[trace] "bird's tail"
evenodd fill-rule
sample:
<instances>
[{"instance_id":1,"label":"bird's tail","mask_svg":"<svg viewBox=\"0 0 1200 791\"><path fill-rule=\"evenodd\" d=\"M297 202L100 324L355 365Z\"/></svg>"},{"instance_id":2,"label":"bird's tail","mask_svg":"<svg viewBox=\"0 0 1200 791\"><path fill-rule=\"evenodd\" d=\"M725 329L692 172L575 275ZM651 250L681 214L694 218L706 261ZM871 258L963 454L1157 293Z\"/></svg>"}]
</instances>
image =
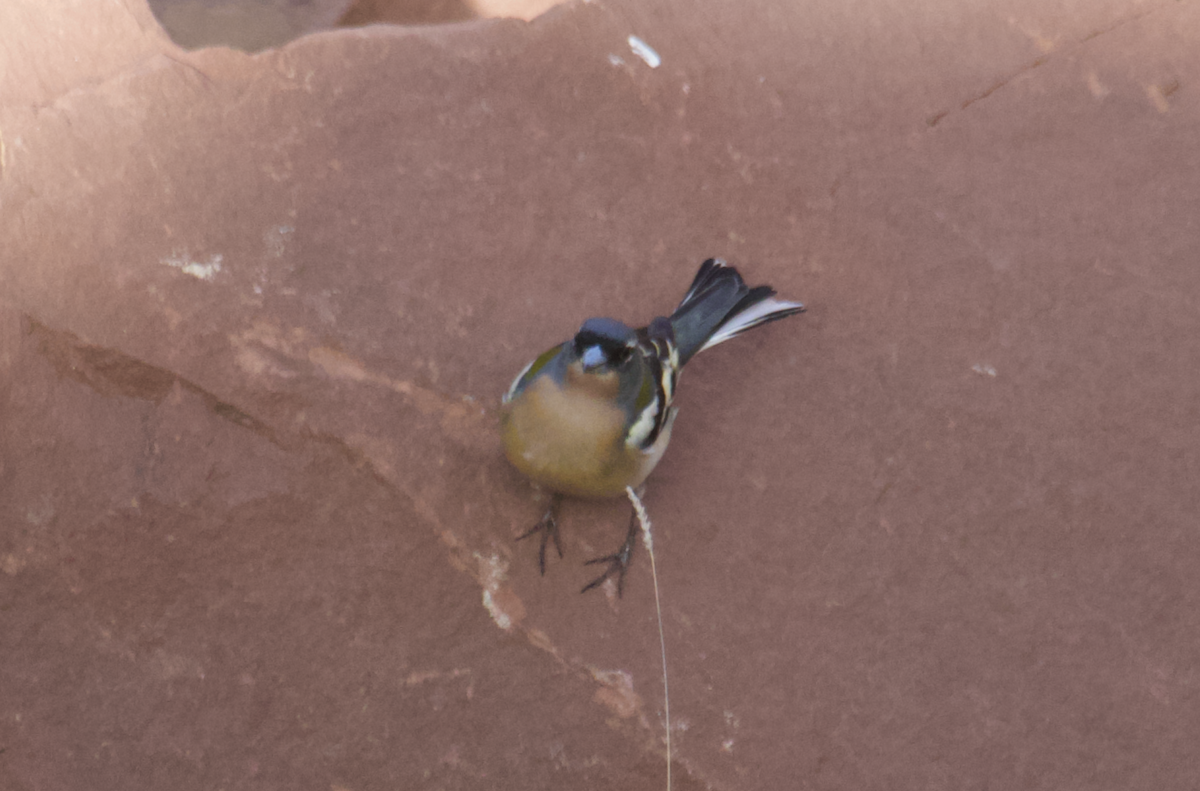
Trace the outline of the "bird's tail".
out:
<instances>
[{"instance_id":1,"label":"bird's tail","mask_svg":"<svg viewBox=\"0 0 1200 791\"><path fill-rule=\"evenodd\" d=\"M776 298L774 289L766 285L749 288L735 268L716 258L706 260L700 267L691 286L670 319L675 336L681 366L697 353L736 336L759 325L805 311L804 304Z\"/></svg>"}]
</instances>

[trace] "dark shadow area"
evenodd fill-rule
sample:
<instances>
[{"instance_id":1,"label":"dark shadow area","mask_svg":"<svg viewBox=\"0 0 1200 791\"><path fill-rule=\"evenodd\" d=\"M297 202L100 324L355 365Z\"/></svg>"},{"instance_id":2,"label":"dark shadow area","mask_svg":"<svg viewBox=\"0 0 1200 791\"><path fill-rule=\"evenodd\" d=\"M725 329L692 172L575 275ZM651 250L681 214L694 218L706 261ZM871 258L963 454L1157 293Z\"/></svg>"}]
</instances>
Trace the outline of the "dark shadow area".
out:
<instances>
[{"instance_id":1,"label":"dark shadow area","mask_svg":"<svg viewBox=\"0 0 1200 791\"><path fill-rule=\"evenodd\" d=\"M447 24L489 17L533 18L556 4L553 0L148 0L151 10L174 42L189 50L222 45L251 53L279 46L309 33L337 27L360 27L374 24L425 25Z\"/></svg>"}]
</instances>

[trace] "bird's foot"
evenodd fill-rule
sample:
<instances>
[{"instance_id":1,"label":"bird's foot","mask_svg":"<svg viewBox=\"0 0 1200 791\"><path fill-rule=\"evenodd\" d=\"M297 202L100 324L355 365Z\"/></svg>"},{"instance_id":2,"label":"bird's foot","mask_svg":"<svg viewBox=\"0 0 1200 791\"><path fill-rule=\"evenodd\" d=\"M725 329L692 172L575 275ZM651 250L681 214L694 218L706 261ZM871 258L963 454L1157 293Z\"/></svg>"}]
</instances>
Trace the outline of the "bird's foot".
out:
<instances>
[{"instance_id":1,"label":"bird's foot","mask_svg":"<svg viewBox=\"0 0 1200 791\"><path fill-rule=\"evenodd\" d=\"M638 532L637 515L635 511L631 518L626 537L622 545L616 553L587 561L585 565L608 563L608 566L602 574L583 588L582 593L597 587L615 574L617 575L617 595L621 598L623 587L623 581L628 568Z\"/></svg>"},{"instance_id":2,"label":"bird's foot","mask_svg":"<svg viewBox=\"0 0 1200 791\"><path fill-rule=\"evenodd\" d=\"M550 507L538 523L517 538L518 541L536 533L541 532L541 538L538 557L540 573L544 576L545 568L546 547L549 540L553 539L554 545L558 555L562 559L563 553L556 517L559 501L556 495L551 501Z\"/></svg>"}]
</instances>

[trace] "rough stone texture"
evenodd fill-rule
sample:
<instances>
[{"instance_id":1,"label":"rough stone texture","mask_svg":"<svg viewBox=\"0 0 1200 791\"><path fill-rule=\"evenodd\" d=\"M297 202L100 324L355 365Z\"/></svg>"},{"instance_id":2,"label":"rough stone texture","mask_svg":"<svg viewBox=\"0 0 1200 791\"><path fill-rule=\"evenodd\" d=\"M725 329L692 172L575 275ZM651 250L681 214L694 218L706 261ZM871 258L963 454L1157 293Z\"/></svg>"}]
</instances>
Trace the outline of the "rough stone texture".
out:
<instances>
[{"instance_id":1,"label":"rough stone texture","mask_svg":"<svg viewBox=\"0 0 1200 791\"><path fill-rule=\"evenodd\" d=\"M532 22L490 21L412 30L382 27L317 35L260 55L176 49L138 1L10 0L0 6L0 785L7 789L420 788L663 788L662 694L649 565L639 554L623 597L576 594L591 572L580 561L614 546L625 526L623 503L572 503L565 512L566 558L538 577L533 547L512 542L543 508L501 457L493 425L497 396L529 357L598 312L636 321L670 309L702 257L721 254L811 311L699 357L684 378L674 444L650 482L672 687L675 788L1192 788L1200 720L1199 327L1199 12L1195 2L811 3L608 0L560 7ZM636 33L664 58L654 70L628 48Z\"/></svg>"}]
</instances>

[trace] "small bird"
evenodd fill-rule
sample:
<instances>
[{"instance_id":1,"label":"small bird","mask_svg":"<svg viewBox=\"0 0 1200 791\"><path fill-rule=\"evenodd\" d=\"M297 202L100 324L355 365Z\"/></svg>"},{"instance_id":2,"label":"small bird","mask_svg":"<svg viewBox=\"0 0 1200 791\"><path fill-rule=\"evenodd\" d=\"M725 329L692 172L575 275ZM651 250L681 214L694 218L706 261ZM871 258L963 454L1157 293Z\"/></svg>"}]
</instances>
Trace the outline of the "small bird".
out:
<instances>
[{"instance_id":1,"label":"small bird","mask_svg":"<svg viewBox=\"0 0 1200 791\"><path fill-rule=\"evenodd\" d=\"M547 542L552 539L559 556L563 557L556 518L560 495L594 498L624 495L626 487L638 488L658 463L666 449L677 409L672 404L681 370L694 355L763 324L805 311L804 304L780 299L769 285L749 289L735 268L718 258L704 260L683 300L669 317L657 317L637 331L612 318L588 318L573 338L544 352L523 369L502 399L501 434L509 462L535 483L553 493L550 507L540 522L519 538L540 532L539 568L544 575ZM587 562L609 564L603 574L583 588L584 593L616 574L619 596L637 534L636 511L631 517L625 541L616 553Z\"/></svg>"}]
</instances>

